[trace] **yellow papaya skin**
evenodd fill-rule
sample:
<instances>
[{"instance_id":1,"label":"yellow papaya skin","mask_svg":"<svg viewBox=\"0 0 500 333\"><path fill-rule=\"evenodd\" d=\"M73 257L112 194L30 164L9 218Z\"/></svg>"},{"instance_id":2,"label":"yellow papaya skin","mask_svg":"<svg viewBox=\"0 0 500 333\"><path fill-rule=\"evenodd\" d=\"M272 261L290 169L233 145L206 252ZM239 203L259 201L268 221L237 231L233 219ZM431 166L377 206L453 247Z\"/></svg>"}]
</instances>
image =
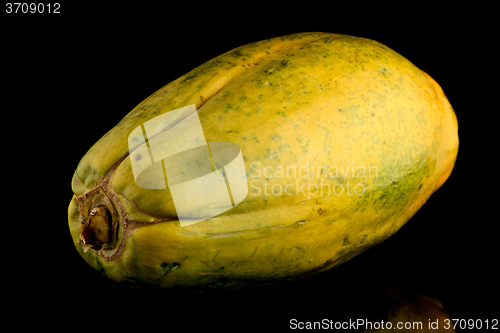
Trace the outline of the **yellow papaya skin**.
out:
<instances>
[{"instance_id":1,"label":"yellow papaya skin","mask_svg":"<svg viewBox=\"0 0 500 333\"><path fill-rule=\"evenodd\" d=\"M314 274L335 267L388 238L405 224L450 176L458 151L458 127L455 113L439 85L429 76L396 52L373 40L331 33L299 33L244 45L210 60L165 86L140 103L90 149L81 160L72 179L73 196L68 211L70 232L77 250L90 265L110 278L125 284L172 290L197 290L207 288L234 288L293 279ZM160 115L192 104L196 106L207 142L230 142L239 145L244 160L249 192L242 202L226 212L198 223L181 227L169 190L141 189L134 181L129 154L128 137L133 129ZM80 238L83 226L87 225L93 209L104 205L109 215L112 241L101 248L86 249Z\"/></svg>"}]
</instances>

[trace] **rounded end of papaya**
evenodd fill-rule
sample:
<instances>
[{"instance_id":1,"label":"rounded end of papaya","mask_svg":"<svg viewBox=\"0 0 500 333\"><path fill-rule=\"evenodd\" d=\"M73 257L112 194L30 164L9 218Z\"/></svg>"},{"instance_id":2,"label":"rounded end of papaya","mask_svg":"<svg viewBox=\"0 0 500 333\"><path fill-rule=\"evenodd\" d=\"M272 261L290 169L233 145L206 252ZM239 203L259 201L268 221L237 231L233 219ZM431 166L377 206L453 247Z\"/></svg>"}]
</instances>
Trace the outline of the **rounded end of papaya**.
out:
<instances>
[{"instance_id":1,"label":"rounded end of papaya","mask_svg":"<svg viewBox=\"0 0 500 333\"><path fill-rule=\"evenodd\" d=\"M439 145L439 150L437 153L437 163L436 167L439 173L435 183L434 191L440 188L450 176L455 165L457 158L459 146L458 127L457 117L454 110L440 85L428 74L422 71L424 73L435 92L438 103L438 110L436 122L440 129L440 134L437 138Z\"/></svg>"}]
</instances>

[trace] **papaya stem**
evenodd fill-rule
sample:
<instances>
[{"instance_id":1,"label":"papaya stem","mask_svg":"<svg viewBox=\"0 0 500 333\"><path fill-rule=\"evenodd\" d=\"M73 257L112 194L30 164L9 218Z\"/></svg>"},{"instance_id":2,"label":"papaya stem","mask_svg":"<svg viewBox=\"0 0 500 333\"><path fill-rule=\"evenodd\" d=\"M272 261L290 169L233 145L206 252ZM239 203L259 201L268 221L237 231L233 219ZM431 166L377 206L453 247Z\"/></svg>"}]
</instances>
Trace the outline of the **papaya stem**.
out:
<instances>
[{"instance_id":1,"label":"papaya stem","mask_svg":"<svg viewBox=\"0 0 500 333\"><path fill-rule=\"evenodd\" d=\"M85 253L90 248L97 251L107 244L111 242L111 222L110 213L106 206L99 206L92 209L89 219L83 226L79 237L79 241L83 246Z\"/></svg>"}]
</instances>

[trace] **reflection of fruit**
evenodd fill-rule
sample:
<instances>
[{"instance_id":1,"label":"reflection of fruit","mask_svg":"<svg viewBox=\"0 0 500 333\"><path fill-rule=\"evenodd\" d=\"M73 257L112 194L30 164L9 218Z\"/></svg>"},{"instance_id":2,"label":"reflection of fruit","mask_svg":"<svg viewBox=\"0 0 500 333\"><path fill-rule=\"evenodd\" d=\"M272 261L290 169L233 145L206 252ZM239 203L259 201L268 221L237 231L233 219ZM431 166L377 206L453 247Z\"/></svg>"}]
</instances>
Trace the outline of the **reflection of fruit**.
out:
<instances>
[{"instance_id":1,"label":"reflection of fruit","mask_svg":"<svg viewBox=\"0 0 500 333\"><path fill-rule=\"evenodd\" d=\"M400 332L454 332L453 323L440 302L424 294L411 292L400 286L391 286L380 288L371 284L366 294L351 290L349 296L337 294L334 300L330 301L330 311L325 315L332 321L328 324L337 332L361 332L365 333ZM353 285L347 288L353 289Z\"/></svg>"},{"instance_id":2,"label":"reflection of fruit","mask_svg":"<svg viewBox=\"0 0 500 333\"><path fill-rule=\"evenodd\" d=\"M132 284L177 289L192 287L237 287L249 284L259 284L311 274L339 265L395 233L450 176L458 149L457 122L451 106L437 83L403 57L383 45L367 39L326 33L303 33L252 43L228 52L205 63L159 90L142 102L94 145L80 161L72 181L74 195L69 207L69 226L76 248L89 264L112 279ZM135 184L129 156L128 135L146 121L159 115L195 103L207 142L231 142L240 146L247 173L249 194L240 204L220 215L185 227L180 227L170 190L153 190L141 188ZM89 223L95 207L100 214Z\"/></svg>"},{"instance_id":3,"label":"reflection of fruit","mask_svg":"<svg viewBox=\"0 0 500 333\"><path fill-rule=\"evenodd\" d=\"M413 294L408 299L398 300L397 305L392 308L385 320L384 328L375 329L373 324L371 329L363 331L367 333L400 332L456 332L453 328L453 323L448 315L444 310L442 304L438 301L425 295ZM389 321L391 329L389 329Z\"/></svg>"}]
</instances>

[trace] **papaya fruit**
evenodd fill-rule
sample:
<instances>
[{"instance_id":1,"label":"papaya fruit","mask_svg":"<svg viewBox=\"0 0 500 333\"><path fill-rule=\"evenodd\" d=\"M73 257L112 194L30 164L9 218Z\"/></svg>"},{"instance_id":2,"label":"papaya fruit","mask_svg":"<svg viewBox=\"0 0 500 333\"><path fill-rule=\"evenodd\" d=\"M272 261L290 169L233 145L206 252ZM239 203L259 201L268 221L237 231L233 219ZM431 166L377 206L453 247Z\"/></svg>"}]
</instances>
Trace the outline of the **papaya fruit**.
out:
<instances>
[{"instance_id":1,"label":"papaya fruit","mask_svg":"<svg viewBox=\"0 0 500 333\"><path fill-rule=\"evenodd\" d=\"M251 43L237 48L208 61L158 90L139 104L89 149L80 161L72 179L73 196L68 211L70 232L76 249L87 263L111 279L128 285L167 290L200 290L260 285L309 276L339 265L388 238L403 226L448 178L454 166L458 150L458 128L456 116L441 87L429 76L401 55L382 44L369 39L339 34L313 32L294 34Z\"/></svg>"}]
</instances>

